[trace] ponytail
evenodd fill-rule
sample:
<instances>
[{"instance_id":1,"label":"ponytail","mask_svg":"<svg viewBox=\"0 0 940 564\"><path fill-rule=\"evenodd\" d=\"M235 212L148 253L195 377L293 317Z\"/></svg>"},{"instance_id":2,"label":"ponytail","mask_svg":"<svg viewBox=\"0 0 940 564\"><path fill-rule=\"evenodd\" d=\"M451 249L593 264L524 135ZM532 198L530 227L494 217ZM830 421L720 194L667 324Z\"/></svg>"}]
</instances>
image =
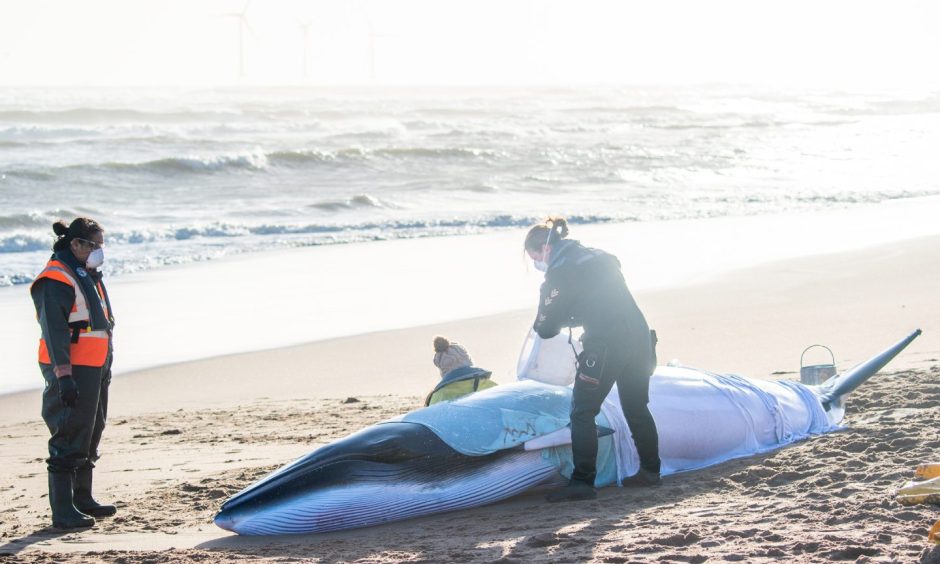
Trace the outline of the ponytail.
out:
<instances>
[{"instance_id":1,"label":"ponytail","mask_svg":"<svg viewBox=\"0 0 940 564\"><path fill-rule=\"evenodd\" d=\"M561 216L550 216L542 222L531 227L526 237L524 245L524 250L540 251L542 247L547 244L555 244L568 236L569 230L566 219Z\"/></svg>"},{"instance_id":2,"label":"ponytail","mask_svg":"<svg viewBox=\"0 0 940 564\"><path fill-rule=\"evenodd\" d=\"M566 219L561 216L551 216L544 221L544 224L551 230L551 234L548 237L548 243L553 244L567 237L569 230Z\"/></svg>"}]
</instances>

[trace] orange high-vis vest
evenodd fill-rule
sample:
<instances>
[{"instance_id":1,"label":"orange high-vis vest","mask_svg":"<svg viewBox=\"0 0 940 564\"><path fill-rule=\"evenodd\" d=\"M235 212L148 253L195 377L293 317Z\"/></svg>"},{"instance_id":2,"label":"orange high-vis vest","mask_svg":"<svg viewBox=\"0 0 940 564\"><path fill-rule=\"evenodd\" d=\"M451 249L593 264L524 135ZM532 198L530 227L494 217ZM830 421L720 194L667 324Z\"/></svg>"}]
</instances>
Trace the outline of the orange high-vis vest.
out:
<instances>
[{"instance_id":1,"label":"orange high-vis vest","mask_svg":"<svg viewBox=\"0 0 940 564\"><path fill-rule=\"evenodd\" d=\"M75 365L98 367L104 366L108 354L110 337L107 330L91 330L90 323L90 315L87 298L79 282L74 278L72 270L65 264L52 258L47 264L45 268L36 278L33 284L44 278L48 278L67 284L73 288L75 295L75 299L68 320L69 325L85 323L86 327L79 332L77 343L73 340L70 345L70 364ZM45 340L40 338L38 355L40 363L48 364L52 363ZM110 317L103 299L103 290L99 287L100 296L94 296L101 301L106 320Z\"/></svg>"}]
</instances>

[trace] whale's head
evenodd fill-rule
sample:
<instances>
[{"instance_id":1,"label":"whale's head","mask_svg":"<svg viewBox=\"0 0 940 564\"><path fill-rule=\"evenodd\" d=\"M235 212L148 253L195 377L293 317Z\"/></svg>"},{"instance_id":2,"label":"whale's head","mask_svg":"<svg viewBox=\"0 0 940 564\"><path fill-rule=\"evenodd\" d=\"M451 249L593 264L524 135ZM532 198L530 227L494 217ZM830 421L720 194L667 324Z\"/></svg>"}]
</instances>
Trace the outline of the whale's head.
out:
<instances>
[{"instance_id":1,"label":"whale's head","mask_svg":"<svg viewBox=\"0 0 940 564\"><path fill-rule=\"evenodd\" d=\"M481 456L469 456L457 452L422 424L397 421L378 424L324 446L269 475L226 501L214 519L217 526L241 534L282 534L331 531L372 525L427 514L473 506L506 498L539 484L559 477L557 468L542 459L539 453L516 449L504 450Z\"/></svg>"}]
</instances>

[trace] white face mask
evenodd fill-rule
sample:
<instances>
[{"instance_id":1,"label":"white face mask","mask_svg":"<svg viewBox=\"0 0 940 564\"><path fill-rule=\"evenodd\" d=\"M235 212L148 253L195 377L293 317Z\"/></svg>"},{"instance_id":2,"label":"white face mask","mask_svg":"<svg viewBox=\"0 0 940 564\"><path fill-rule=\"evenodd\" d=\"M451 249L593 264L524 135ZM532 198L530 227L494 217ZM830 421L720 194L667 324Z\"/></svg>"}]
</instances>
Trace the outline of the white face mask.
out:
<instances>
[{"instance_id":1,"label":"white face mask","mask_svg":"<svg viewBox=\"0 0 940 564\"><path fill-rule=\"evenodd\" d=\"M104 252L102 248L99 248L92 251L89 255L87 259L85 264L86 268L95 269L99 267L103 264L104 260Z\"/></svg>"}]
</instances>

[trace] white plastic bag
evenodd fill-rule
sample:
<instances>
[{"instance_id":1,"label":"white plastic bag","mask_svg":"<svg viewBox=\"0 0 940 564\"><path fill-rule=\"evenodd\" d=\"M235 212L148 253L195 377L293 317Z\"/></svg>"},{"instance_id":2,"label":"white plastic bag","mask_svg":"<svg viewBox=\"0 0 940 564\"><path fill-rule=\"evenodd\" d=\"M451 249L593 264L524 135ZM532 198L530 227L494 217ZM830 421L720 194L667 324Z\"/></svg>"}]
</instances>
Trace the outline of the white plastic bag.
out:
<instances>
[{"instance_id":1,"label":"white plastic bag","mask_svg":"<svg viewBox=\"0 0 940 564\"><path fill-rule=\"evenodd\" d=\"M569 336L566 332L549 339L542 339L534 330L530 330L521 350L517 368L517 380L524 380L528 379L554 385L568 386L574 382L577 369L576 358L582 349L581 343L573 338L569 344Z\"/></svg>"}]
</instances>

